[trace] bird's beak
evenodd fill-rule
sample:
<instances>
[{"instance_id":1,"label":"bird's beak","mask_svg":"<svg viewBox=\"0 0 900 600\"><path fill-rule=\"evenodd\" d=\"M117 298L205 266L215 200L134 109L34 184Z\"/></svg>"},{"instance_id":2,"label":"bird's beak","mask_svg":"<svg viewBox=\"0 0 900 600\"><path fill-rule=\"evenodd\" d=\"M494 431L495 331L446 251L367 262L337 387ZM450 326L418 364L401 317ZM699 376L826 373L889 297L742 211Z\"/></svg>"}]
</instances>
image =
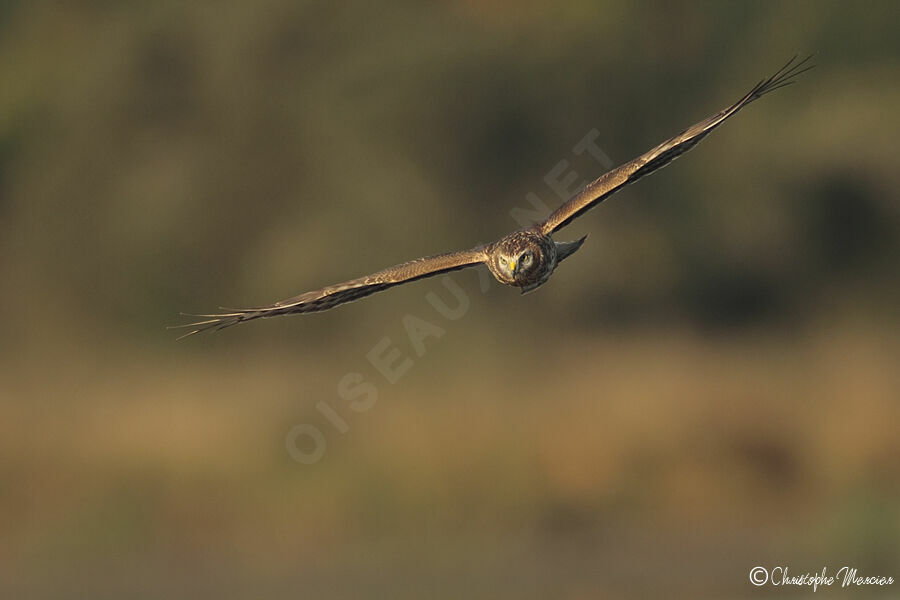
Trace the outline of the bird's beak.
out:
<instances>
[{"instance_id":1,"label":"bird's beak","mask_svg":"<svg viewBox=\"0 0 900 600\"><path fill-rule=\"evenodd\" d=\"M510 270L514 277L517 273L517 269L518 263L514 260L509 262L509 264Z\"/></svg>"}]
</instances>

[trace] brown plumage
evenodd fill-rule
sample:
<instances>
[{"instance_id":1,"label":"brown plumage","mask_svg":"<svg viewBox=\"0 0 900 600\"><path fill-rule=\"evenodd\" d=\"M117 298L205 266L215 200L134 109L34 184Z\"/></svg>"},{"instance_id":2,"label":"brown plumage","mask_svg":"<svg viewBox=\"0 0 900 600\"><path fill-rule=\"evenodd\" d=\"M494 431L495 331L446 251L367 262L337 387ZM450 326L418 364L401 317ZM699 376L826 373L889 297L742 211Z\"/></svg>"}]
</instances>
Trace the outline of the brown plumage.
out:
<instances>
[{"instance_id":1,"label":"brown plumage","mask_svg":"<svg viewBox=\"0 0 900 600\"><path fill-rule=\"evenodd\" d=\"M499 282L521 288L524 294L544 284L561 261L579 249L585 238L572 242L555 242L550 235L570 223L623 187L664 166L692 148L709 133L748 104L770 92L793 83L793 78L809 69L812 65L805 66L811 56L796 63L796 56L773 75L757 84L737 102L680 133L633 160L608 172L589 184L555 211L543 222L514 232L486 246L417 259L391 267L370 275L302 294L267 306L238 309L222 309L223 313L186 315L205 319L177 327L192 328L183 338L205 330L217 330L246 321L283 315L322 311L365 297L393 286L484 263Z\"/></svg>"},{"instance_id":2,"label":"brown plumage","mask_svg":"<svg viewBox=\"0 0 900 600\"><path fill-rule=\"evenodd\" d=\"M796 55L773 75L757 84L742 98L730 106L699 122L640 156L606 173L586 186L571 199L554 212L540 226L542 233L547 234L564 227L623 187L663 167L692 148L713 130L748 104L777 89L794 83L793 78L810 69L815 65L804 66L813 57L809 56L798 62Z\"/></svg>"}]
</instances>

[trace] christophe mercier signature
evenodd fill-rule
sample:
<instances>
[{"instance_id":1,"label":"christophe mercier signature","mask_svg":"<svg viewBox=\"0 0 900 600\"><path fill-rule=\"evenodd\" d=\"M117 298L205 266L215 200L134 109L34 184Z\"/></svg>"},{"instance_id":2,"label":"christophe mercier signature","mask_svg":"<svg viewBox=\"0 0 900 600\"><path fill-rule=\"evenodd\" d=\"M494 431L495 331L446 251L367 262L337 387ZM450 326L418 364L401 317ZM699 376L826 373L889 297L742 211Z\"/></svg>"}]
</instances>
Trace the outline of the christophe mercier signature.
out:
<instances>
[{"instance_id":1,"label":"christophe mercier signature","mask_svg":"<svg viewBox=\"0 0 900 600\"><path fill-rule=\"evenodd\" d=\"M830 575L826 566L818 573L804 573L799 575L790 573L788 566L777 566L770 569L760 566L751 569L749 575L750 582L755 586L759 587L769 584L773 586L803 586L812 587L814 592L821 586L829 587L837 583L841 588L871 586L883 587L894 584L895 580L892 576L876 575L861 575L856 567L845 566L839 569L835 575Z\"/></svg>"}]
</instances>

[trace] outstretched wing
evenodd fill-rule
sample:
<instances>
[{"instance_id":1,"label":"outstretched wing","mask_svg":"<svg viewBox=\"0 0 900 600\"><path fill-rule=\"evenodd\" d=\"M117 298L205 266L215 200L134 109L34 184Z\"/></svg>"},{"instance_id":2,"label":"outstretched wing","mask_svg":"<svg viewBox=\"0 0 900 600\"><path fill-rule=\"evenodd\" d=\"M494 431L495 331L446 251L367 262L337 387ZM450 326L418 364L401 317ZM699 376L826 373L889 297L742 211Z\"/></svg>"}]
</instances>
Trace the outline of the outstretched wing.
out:
<instances>
[{"instance_id":1,"label":"outstretched wing","mask_svg":"<svg viewBox=\"0 0 900 600\"><path fill-rule=\"evenodd\" d=\"M365 297L393 286L483 263L488 257L481 247L467 251L455 252L421 258L391 267L370 275L305 293L267 306L237 309L221 309L228 312L213 314L185 314L185 316L204 318L203 320L169 328L192 328L179 339L207 330L219 330L245 321L291 314L323 311Z\"/></svg>"},{"instance_id":2,"label":"outstretched wing","mask_svg":"<svg viewBox=\"0 0 900 600\"><path fill-rule=\"evenodd\" d=\"M714 129L745 106L764 95L777 89L793 83L793 78L810 69L813 65L804 66L810 60L811 55L796 63L797 55L773 75L757 84L741 99L727 108L692 126L637 158L608 172L589 184L571 199L551 214L549 218L538 226L545 235L568 225L573 220L586 212L623 187L664 166L692 148Z\"/></svg>"}]
</instances>

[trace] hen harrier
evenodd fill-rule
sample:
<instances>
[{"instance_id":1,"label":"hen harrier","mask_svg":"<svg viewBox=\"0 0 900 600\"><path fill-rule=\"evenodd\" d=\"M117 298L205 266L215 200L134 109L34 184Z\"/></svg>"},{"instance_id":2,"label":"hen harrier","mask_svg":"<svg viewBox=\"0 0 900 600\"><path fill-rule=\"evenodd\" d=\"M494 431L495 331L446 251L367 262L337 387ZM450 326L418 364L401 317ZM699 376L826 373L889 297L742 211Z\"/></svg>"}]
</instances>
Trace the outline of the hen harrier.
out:
<instances>
[{"instance_id":1,"label":"hen harrier","mask_svg":"<svg viewBox=\"0 0 900 600\"><path fill-rule=\"evenodd\" d=\"M523 293L533 290L545 283L561 261L570 256L581 247L586 237L570 242L557 242L550 236L625 186L664 166L692 148L709 133L748 104L777 89L793 83L793 78L813 67L806 65L811 56L796 63L796 56L773 75L757 84L737 102L691 127L640 156L608 172L587 185L571 199L556 210L543 222L514 232L492 243L468 250L415 259L366 276L305 293L267 306L238 309L223 308L224 312L216 314L185 314L205 320L174 327L193 328L183 338L205 330L219 330L245 321L282 315L323 311L356 300L397 285L484 263L500 283L521 288Z\"/></svg>"}]
</instances>

